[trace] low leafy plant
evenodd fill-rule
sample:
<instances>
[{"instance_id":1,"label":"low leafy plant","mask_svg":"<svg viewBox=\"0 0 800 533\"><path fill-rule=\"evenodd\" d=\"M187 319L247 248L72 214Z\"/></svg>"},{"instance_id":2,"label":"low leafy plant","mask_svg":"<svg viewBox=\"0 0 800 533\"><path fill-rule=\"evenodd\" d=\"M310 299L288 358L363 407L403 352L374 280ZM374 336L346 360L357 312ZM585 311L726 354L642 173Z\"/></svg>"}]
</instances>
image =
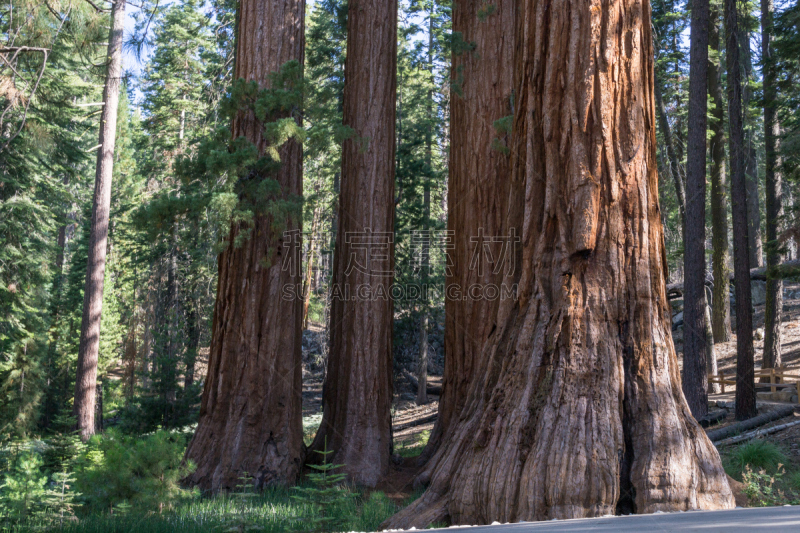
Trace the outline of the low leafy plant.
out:
<instances>
[{"instance_id":1,"label":"low leafy plant","mask_svg":"<svg viewBox=\"0 0 800 533\"><path fill-rule=\"evenodd\" d=\"M748 465L743 473L744 493L753 505L758 507L777 506L795 502L792 494L787 494L780 488L785 471L782 464L778 464L774 474L767 474L763 468L756 472L752 470Z\"/></svg>"}]
</instances>

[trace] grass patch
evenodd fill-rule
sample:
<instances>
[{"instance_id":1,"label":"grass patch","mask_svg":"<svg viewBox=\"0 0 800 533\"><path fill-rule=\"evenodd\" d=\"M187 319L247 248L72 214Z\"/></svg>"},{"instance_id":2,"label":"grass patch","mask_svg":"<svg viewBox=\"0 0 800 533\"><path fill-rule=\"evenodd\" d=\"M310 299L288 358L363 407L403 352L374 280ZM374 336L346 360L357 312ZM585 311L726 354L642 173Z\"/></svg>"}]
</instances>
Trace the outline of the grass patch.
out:
<instances>
[{"instance_id":1,"label":"grass patch","mask_svg":"<svg viewBox=\"0 0 800 533\"><path fill-rule=\"evenodd\" d=\"M321 423L322 419L322 413L312 414L314 415L303 416L303 439L306 446L309 446L312 442Z\"/></svg>"},{"instance_id":2,"label":"grass patch","mask_svg":"<svg viewBox=\"0 0 800 533\"><path fill-rule=\"evenodd\" d=\"M777 471L779 465L787 465L789 461L788 457L782 449L776 445L768 441L760 440L754 440L737 447L723 458L723 465L725 470L730 476L739 481L743 480L742 474L746 471L747 467L754 471L763 470L767 472L773 472Z\"/></svg>"},{"instance_id":3,"label":"grass patch","mask_svg":"<svg viewBox=\"0 0 800 533\"><path fill-rule=\"evenodd\" d=\"M161 513L101 513L93 514L72 522L65 523L62 530L57 525L48 530L69 533L221 533L236 529L243 511L247 518L248 531L260 531L268 533L285 533L297 531L310 531L309 526L313 521L309 519L314 509L292 497L296 491L284 488L272 488L249 498L243 505L241 499L226 495L200 499L176 506L171 510ZM399 507L382 492L363 493L356 491L352 497L328 508L327 514L338 519L342 531L376 531L382 522L398 511ZM33 520L10 530L19 533L47 530L47 524Z\"/></svg>"},{"instance_id":4,"label":"grass patch","mask_svg":"<svg viewBox=\"0 0 800 533\"><path fill-rule=\"evenodd\" d=\"M420 455L427 444L430 437L430 430L425 430L415 435L412 439L400 442L395 448L395 453L405 458L410 457L416 457Z\"/></svg>"},{"instance_id":5,"label":"grass patch","mask_svg":"<svg viewBox=\"0 0 800 533\"><path fill-rule=\"evenodd\" d=\"M722 457L723 465L727 474L744 484L743 491L749 501L749 505L758 507L765 506L775 506L798 503L798 490L800 490L800 473L794 470L785 451L780 447L772 442L761 440L753 440L737 447L725 453Z\"/></svg>"}]
</instances>

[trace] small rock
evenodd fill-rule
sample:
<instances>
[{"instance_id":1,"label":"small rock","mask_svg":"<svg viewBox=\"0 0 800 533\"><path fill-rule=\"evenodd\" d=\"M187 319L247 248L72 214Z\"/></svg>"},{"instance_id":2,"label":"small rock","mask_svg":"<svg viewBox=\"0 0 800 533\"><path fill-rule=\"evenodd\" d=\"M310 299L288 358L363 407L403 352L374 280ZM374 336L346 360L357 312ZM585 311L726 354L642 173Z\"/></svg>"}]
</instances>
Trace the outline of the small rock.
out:
<instances>
[{"instance_id":1,"label":"small rock","mask_svg":"<svg viewBox=\"0 0 800 533\"><path fill-rule=\"evenodd\" d=\"M764 333L764 328L759 328L755 330L754 335L754 340L763 340L765 332Z\"/></svg>"},{"instance_id":2,"label":"small rock","mask_svg":"<svg viewBox=\"0 0 800 533\"><path fill-rule=\"evenodd\" d=\"M766 282L758 280L753 280L755 281L751 281L751 302L753 306L762 305L766 302Z\"/></svg>"},{"instance_id":3,"label":"small rock","mask_svg":"<svg viewBox=\"0 0 800 533\"><path fill-rule=\"evenodd\" d=\"M761 400L768 401L775 401L788 402L793 400L791 399L797 395L793 395L791 391L779 391L775 392L757 392L757 398Z\"/></svg>"}]
</instances>

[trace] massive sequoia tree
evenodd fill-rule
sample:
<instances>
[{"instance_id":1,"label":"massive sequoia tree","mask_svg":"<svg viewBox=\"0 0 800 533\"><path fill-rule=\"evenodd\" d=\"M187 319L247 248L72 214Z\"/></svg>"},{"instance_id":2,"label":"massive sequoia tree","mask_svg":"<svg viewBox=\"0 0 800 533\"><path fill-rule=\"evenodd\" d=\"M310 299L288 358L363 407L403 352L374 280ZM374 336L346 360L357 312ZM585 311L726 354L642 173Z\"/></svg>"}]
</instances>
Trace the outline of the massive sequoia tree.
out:
<instances>
[{"instance_id":1,"label":"massive sequoia tree","mask_svg":"<svg viewBox=\"0 0 800 533\"><path fill-rule=\"evenodd\" d=\"M670 332L670 315L665 286L666 261L658 200L650 9L647 0L572 1L522 0L516 15L515 106L512 183L509 196L508 227L518 228L523 241L518 271L511 274L518 282L518 298L501 301L496 328L486 345L486 371L474 377L464 409L419 480L430 485L422 496L384 525L392 527L422 526L448 517L454 524L598 516L617 512L731 508L735 504L716 450L692 416L681 390L680 374Z\"/></svg>"},{"instance_id":2,"label":"massive sequoia tree","mask_svg":"<svg viewBox=\"0 0 800 533\"><path fill-rule=\"evenodd\" d=\"M330 325L331 344L323 395L323 419L311 449L319 452L326 448L333 451L333 462L345 465L344 470L355 483L373 487L389 470L391 448L392 354L393 303L390 298L394 261L392 238L394 226L395 113L397 42L397 0L350 0L348 7L348 28L343 109L343 124L352 130L343 147L338 221L332 283Z\"/></svg>"},{"instance_id":3,"label":"massive sequoia tree","mask_svg":"<svg viewBox=\"0 0 800 533\"><path fill-rule=\"evenodd\" d=\"M78 431L84 440L95 433L96 388L105 269L107 253L118 105L122 71L122 54L125 13L125 0L115 0L112 5L111 20L107 57L107 71L103 95L95 184L93 199L82 317L73 409Z\"/></svg>"},{"instance_id":4,"label":"massive sequoia tree","mask_svg":"<svg viewBox=\"0 0 800 533\"><path fill-rule=\"evenodd\" d=\"M505 135L492 125L512 113L512 75L514 0L501 0L494 3L495 11L484 21L478 18L479 3L462 0L455 0L453 8L452 26L454 34L460 36L459 48L454 50L451 75L456 85L451 97L451 141L448 182L448 228L453 238L452 249L448 249L447 296L445 303L445 357L442 395L439 402L438 420L422 458L427 459L438 446L464 404L472 377L480 366L483 346L494 326L499 299L463 299L464 293L473 285L499 285L504 277L499 256L503 250L503 242L486 243L494 261L487 261L483 240L505 236L506 208L509 186L509 157L493 140ZM472 265L473 256L477 253L483 265Z\"/></svg>"},{"instance_id":5,"label":"massive sequoia tree","mask_svg":"<svg viewBox=\"0 0 800 533\"><path fill-rule=\"evenodd\" d=\"M293 483L300 472L302 447L301 374L301 336L302 302L300 298L284 299L283 288L300 284L300 247L284 241L283 232L300 230L300 217L286 216L285 220L273 220L273 215L257 214L251 222L236 222L232 224L228 246L218 258L219 276L208 367L198 427L185 456L198 466L188 481L206 490L216 491L234 489L243 475L253 476L256 487ZM304 0L242 0L239 9L235 78L255 81L262 87L270 87L272 74L291 61L304 61ZM274 175L262 176L254 171L246 179L276 179L283 199L302 195L302 147L296 140L290 140L279 148L281 167ZM240 111L232 122L232 138L245 137L264 154L268 146L263 124L252 111ZM283 260L286 253L294 255L294 269ZM249 237L237 239L240 234L249 231Z\"/></svg>"}]
</instances>

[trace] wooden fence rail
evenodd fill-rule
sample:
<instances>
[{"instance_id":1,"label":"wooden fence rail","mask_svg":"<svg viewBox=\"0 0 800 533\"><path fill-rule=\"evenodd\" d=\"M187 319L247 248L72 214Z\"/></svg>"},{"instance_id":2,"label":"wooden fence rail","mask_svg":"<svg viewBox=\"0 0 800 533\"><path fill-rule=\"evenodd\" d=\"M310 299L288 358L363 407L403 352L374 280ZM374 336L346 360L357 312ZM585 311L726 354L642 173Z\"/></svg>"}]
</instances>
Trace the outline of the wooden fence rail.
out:
<instances>
[{"instance_id":1,"label":"wooden fence rail","mask_svg":"<svg viewBox=\"0 0 800 533\"><path fill-rule=\"evenodd\" d=\"M799 404L800 402L800 375L786 373L785 369L780 367L763 369L755 373L755 379L769 378L769 383L763 383L755 382L757 388L764 388L769 387L771 392L776 392L778 388L792 388L796 390ZM727 380L724 372L719 371L717 375L708 374L708 380L709 386L714 383L719 383L721 386L722 394L726 392L725 385L736 385L735 373ZM793 380L793 383L788 382L787 379Z\"/></svg>"}]
</instances>

